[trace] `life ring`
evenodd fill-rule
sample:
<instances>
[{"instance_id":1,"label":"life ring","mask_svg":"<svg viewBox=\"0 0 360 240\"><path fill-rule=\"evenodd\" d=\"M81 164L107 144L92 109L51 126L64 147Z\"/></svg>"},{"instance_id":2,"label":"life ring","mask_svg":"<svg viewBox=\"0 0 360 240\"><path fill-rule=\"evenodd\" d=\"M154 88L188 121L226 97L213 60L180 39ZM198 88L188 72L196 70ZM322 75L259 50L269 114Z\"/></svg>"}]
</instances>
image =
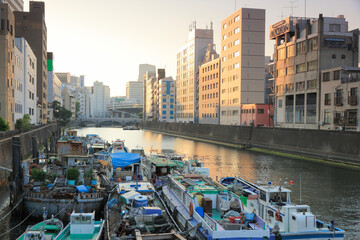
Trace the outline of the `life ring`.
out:
<instances>
[{"instance_id":1,"label":"life ring","mask_svg":"<svg viewBox=\"0 0 360 240\"><path fill-rule=\"evenodd\" d=\"M275 213L275 219L276 221L280 221L281 219L280 213L279 210Z\"/></svg>"},{"instance_id":2,"label":"life ring","mask_svg":"<svg viewBox=\"0 0 360 240\"><path fill-rule=\"evenodd\" d=\"M32 169L35 168L38 170L40 170L41 169L39 165L35 163L32 163L29 167L29 172L30 176L32 173Z\"/></svg>"},{"instance_id":3,"label":"life ring","mask_svg":"<svg viewBox=\"0 0 360 240\"><path fill-rule=\"evenodd\" d=\"M193 203L191 202L190 201L189 208L189 213L191 218L193 215L193 211L194 211L193 207Z\"/></svg>"}]
</instances>

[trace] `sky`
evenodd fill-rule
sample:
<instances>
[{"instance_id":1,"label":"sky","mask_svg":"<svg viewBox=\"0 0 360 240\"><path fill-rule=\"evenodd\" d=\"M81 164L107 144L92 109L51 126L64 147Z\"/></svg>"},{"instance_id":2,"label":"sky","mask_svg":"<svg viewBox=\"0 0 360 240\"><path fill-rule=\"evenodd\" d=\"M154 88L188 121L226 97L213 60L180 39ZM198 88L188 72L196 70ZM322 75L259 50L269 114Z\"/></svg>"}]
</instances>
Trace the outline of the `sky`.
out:
<instances>
[{"instance_id":1,"label":"sky","mask_svg":"<svg viewBox=\"0 0 360 240\"><path fill-rule=\"evenodd\" d=\"M144 63L152 64L159 68L166 68L166 76L176 77L176 58L177 50L186 43L190 24L195 20L197 28L206 28L213 21L214 39L218 53L220 53L220 42L221 21L240 8L261 8L266 10L265 55L270 57L273 52L274 41L268 39L269 26L291 15L298 17L305 17L305 0L253 0L249 1L241 0L100 0L45 0L45 19L47 27L47 50L54 53L54 72L69 72L73 75L85 75L85 85L90 86L95 81L102 81L106 85L110 86L111 96L125 96L126 82L131 81L136 81L138 77L138 65ZM349 23L349 30L360 28L360 0L306 0L306 16L317 18L321 12L326 17L334 17L343 14ZM24 10L28 11L29 1L25 0Z\"/></svg>"}]
</instances>

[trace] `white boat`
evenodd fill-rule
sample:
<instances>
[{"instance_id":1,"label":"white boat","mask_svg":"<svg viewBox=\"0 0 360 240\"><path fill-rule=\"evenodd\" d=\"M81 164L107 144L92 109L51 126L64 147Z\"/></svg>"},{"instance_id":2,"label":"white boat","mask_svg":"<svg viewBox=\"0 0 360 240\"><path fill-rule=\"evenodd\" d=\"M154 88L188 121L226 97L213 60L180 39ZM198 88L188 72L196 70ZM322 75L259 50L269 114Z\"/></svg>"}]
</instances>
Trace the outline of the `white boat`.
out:
<instances>
[{"instance_id":1,"label":"white boat","mask_svg":"<svg viewBox=\"0 0 360 240\"><path fill-rule=\"evenodd\" d=\"M334 226L334 223L330 224L325 224L319 220L317 220L315 215L310 210L310 206L306 205L301 205L295 204L290 201L290 196L291 190L284 187L275 185L270 182L266 185L257 185L243 179L241 178L227 177L220 180L221 184L228 187L237 193L244 203L246 209L258 212L259 216L264 219L271 229L276 238L274 239L308 239L325 240L334 239L339 240L344 239L344 231Z\"/></svg>"}]
</instances>

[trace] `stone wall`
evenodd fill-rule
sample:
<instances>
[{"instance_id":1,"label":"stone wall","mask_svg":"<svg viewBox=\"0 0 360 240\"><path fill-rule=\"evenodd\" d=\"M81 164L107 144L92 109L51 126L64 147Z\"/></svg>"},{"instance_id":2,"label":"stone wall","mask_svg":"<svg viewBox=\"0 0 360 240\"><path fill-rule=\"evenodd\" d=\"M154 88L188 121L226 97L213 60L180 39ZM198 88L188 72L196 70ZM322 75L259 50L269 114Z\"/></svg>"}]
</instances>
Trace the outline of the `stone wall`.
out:
<instances>
[{"instance_id":1,"label":"stone wall","mask_svg":"<svg viewBox=\"0 0 360 240\"><path fill-rule=\"evenodd\" d=\"M276 150L316 157L353 162L360 164L360 132L346 132L322 130L299 129L281 128L252 127L242 126L213 125L199 124L175 123L147 122L142 123L144 129L152 130L184 136L214 141L221 143L221 142L238 145L254 146Z\"/></svg>"}]
</instances>

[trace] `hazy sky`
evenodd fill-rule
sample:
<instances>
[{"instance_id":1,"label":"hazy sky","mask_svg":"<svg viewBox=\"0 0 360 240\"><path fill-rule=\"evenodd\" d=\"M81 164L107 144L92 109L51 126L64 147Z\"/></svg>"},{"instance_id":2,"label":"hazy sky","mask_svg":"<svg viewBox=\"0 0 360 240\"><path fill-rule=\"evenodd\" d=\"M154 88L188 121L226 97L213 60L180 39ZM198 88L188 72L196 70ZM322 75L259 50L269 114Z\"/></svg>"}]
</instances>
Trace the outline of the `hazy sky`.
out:
<instances>
[{"instance_id":1,"label":"hazy sky","mask_svg":"<svg viewBox=\"0 0 360 240\"><path fill-rule=\"evenodd\" d=\"M94 0L45 0L45 11L48 41L47 46L49 51L54 52L54 67L56 72L69 72L74 75L86 75L85 84L90 85L97 80L101 81L110 86L112 96L125 95L125 86L127 81L136 81L138 76L138 64L147 63L166 69L166 75L176 77L176 52L187 40L189 25L196 20L198 28L207 28L212 20L214 28L214 38L217 50L220 54L220 22L235 11L235 0ZM304 8L305 0L299 0L293 1L293 9L289 0L236 0L236 10L242 7L266 9L266 37L265 55L272 55L274 41L268 40L268 29L270 25L290 15L293 10L294 16L305 16ZM329 17L343 14L349 23L349 30L360 28L360 0L307 0L307 17L318 17L320 12ZM28 1L25 0L25 11L28 11Z\"/></svg>"}]
</instances>

